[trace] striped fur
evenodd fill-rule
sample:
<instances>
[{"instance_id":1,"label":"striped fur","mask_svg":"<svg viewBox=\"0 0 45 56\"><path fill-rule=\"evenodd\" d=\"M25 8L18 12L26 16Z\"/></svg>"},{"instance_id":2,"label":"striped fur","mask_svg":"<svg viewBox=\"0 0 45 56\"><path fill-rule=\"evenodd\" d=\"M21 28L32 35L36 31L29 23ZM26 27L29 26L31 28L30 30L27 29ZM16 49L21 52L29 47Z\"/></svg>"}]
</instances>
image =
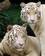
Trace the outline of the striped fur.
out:
<instances>
[{"instance_id":1,"label":"striped fur","mask_svg":"<svg viewBox=\"0 0 45 56\"><path fill-rule=\"evenodd\" d=\"M18 25L14 25L12 29L8 32L5 34L4 39L1 41L0 46L0 55L4 56L2 55L6 53L9 55L12 56L40 56L40 46L38 38L36 38L31 36L27 36L26 29L23 27Z\"/></svg>"},{"instance_id":2,"label":"striped fur","mask_svg":"<svg viewBox=\"0 0 45 56\"><path fill-rule=\"evenodd\" d=\"M36 3L32 2L30 2L26 4L24 5L26 6L22 5L24 6L21 11L21 18L24 22L28 23L34 32L37 38L38 36L40 41L41 46L42 56L45 56L45 4Z\"/></svg>"}]
</instances>

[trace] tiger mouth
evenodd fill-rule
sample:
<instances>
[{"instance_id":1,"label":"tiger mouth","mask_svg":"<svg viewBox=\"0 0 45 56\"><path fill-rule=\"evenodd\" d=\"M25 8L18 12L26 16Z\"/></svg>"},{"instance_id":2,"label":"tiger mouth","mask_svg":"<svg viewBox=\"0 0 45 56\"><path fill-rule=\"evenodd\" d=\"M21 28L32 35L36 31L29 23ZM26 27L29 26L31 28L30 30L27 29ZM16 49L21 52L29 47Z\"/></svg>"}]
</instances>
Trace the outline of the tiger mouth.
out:
<instances>
[{"instance_id":1,"label":"tiger mouth","mask_svg":"<svg viewBox=\"0 0 45 56\"><path fill-rule=\"evenodd\" d=\"M23 50L25 47L24 46L16 47L18 46L14 47L18 50Z\"/></svg>"},{"instance_id":2,"label":"tiger mouth","mask_svg":"<svg viewBox=\"0 0 45 56\"><path fill-rule=\"evenodd\" d=\"M24 47L14 47L17 49L24 49Z\"/></svg>"},{"instance_id":3,"label":"tiger mouth","mask_svg":"<svg viewBox=\"0 0 45 56\"><path fill-rule=\"evenodd\" d=\"M27 24L35 24L35 22L30 22Z\"/></svg>"},{"instance_id":4,"label":"tiger mouth","mask_svg":"<svg viewBox=\"0 0 45 56\"><path fill-rule=\"evenodd\" d=\"M15 50L22 51L25 49L23 48L18 48Z\"/></svg>"}]
</instances>

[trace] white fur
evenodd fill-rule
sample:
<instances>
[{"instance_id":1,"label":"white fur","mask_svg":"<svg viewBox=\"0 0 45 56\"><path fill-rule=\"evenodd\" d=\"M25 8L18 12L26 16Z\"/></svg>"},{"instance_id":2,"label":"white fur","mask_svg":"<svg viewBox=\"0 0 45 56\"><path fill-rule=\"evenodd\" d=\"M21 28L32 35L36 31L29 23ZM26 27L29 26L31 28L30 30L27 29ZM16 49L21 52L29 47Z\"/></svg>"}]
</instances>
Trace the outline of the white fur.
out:
<instances>
[{"instance_id":1,"label":"white fur","mask_svg":"<svg viewBox=\"0 0 45 56\"><path fill-rule=\"evenodd\" d=\"M32 2L28 3L24 6L24 8L21 10L22 11L21 14L23 13L23 9L25 9L26 16L24 17L24 15L21 15L21 18L23 21L25 21L25 18L27 23L29 23L30 27L32 28L33 31L33 30L36 36L39 37L40 40L40 43L41 43L42 56L45 56L45 4L41 4L39 7L36 7L37 6L37 3L32 3ZM40 18L37 18L37 16L35 16L35 14L34 14L35 10L33 9L32 8L34 7L36 9L37 8L39 12L40 12L38 16L40 16ZM29 18L27 16L29 15L27 14L26 8L30 8L30 9L28 9L28 12L31 13L29 14L30 16ZM32 7L28 6L32 4ZM33 18L34 22L31 21ZM31 8L32 10L30 11ZM40 13L42 14L40 15ZM26 17L28 18L26 19ZM34 10L34 13L33 10ZM33 14L33 17L32 17ZM32 25L31 22L32 22ZM30 19L30 18L32 18ZM31 12L32 11L32 12Z\"/></svg>"},{"instance_id":2,"label":"white fur","mask_svg":"<svg viewBox=\"0 0 45 56\"><path fill-rule=\"evenodd\" d=\"M0 46L0 53L2 56L4 52L5 53L12 55L10 56L40 56L40 46L38 38L33 37L31 36L27 36L26 31L24 27L18 25L14 25L12 29L8 32L6 33L3 40L1 41ZM18 26L18 27L17 28L17 26ZM16 32L16 33L15 34L15 32ZM2 53L2 51L3 51L3 52Z\"/></svg>"}]
</instances>

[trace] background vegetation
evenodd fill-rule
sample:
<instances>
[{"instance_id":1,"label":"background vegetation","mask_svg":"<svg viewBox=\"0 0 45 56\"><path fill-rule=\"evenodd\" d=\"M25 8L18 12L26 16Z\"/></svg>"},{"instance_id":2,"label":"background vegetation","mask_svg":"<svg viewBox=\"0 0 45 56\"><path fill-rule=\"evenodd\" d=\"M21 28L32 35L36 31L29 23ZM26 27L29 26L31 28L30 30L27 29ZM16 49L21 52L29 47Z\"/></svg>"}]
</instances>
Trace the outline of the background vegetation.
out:
<instances>
[{"instance_id":1,"label":"background vegetation","mask_svg":"<svg viewBox=\"0 0 45 56\"><path fill-rule=\"evenodd\" d=\"M11 25L16 24L22 25L21 24L23 23L20 18L20 11L21 9L19 5L15 5L14 7L12 4L12 7L11 5L9 9L2 12L0 12L0 38L2 39L6 32L6 30L7 26L11 24Z\"/></svg>"}]
</instances>

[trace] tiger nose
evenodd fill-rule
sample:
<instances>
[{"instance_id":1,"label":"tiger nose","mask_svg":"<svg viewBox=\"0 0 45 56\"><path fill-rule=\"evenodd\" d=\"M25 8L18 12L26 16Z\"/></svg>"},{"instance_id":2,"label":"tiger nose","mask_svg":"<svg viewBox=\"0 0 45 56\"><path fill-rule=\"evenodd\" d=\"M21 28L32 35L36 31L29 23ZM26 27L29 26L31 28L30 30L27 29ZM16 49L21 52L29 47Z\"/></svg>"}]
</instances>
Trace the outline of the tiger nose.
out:
<instances>
[{"instance_id":1,"label":"tiger nose","mask_svg":"<svg viewBox=\"0 0 45 56\"><path fill-rule=\"evenodd\" d=\"M33 22L34 22L34 20L30 20Z\"/></svg>"},{"instance_id":2,"label":"tiger nose","mask_svg":"<svg viewBox=\"0 0 45 56\"><path fill-rule=\"evenodd\" d=\"M20 46L23 46L23 43L19 43Z\"/></svg>"}]
</instances>

